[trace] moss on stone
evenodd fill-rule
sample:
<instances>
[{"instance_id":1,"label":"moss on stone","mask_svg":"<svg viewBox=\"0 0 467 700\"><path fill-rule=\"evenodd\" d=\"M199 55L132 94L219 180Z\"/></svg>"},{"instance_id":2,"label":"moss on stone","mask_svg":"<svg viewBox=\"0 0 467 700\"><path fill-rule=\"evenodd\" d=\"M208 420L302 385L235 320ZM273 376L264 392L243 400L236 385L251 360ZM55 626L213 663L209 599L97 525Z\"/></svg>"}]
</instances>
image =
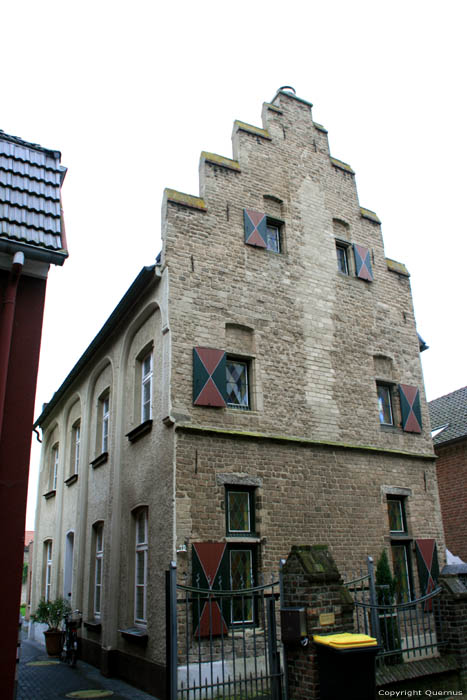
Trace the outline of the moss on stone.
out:
<instances>
[{"instance_id":1,"label":"moss on stone","mask_svg":"<svg viewBox=\"0 0 467 700\"><path fill-rule=\"evenodd\" d=\"M326 134L328 133L328 130L322 125L318 123L314 122L313 123L315 128L320 131Z\"/></svg>"},{"instance_id":2,"label":"moss on stone","mask_svg":"<svg viewBox=\"0 0 467 700\"><path fill-rule=\"evenodd\" d=\"M234 129L244 131L261 137L268 140L272 140L267 130L236 120L234 123Z\"/></svg>"},{"instance_id":3,"label":"moss on stone","mask_svg":"<svg viewBox=\"0 0 467 700\"><path fill-rule=\"evenodd\" d=\"M379 218L376 213L372 211L362 207L361 206L360 211L362 217L370 220L376 223L381 224L381 222Z\"/></svg>"},{"instance_id":4,"label":"moss on stone","mask_svg":"<svg viewBox=\"0 0 467 700\"><path fill-rule=\"evenodd\" d=\"M202 151L201 156L201 160L226 168L240 172L240 165L237 161L224 157L220 155L204 151Z\"/></svg>"},{"instance_id":5,"label":"moss on stone","mask_svg":"<svg viewBox=\"0 0 467 700\"><path fill-rule=\"evenodd\" d=\"M388 269L389 270L408 277L411 276L404 264L393 260L386 257L386 261Z\"/></svg>"},{"instance_id":6,"label":"moss on stone","mask_svg":"<svg viewBox=\"0 0 467 700\"><path fill-rule=\"evenodd\" d=\"M207 207L203 199L198 197L177 191L172 189L166 188L165 193L168 201L185 206L199 210L203 211L207 211Z\"/></svg>"},{"instance_id":7,"label":"moss on stone","mask_svg":"<svg viewBox=\"0 0 467 700\"><path fill-rule=\"evenodd\" d=\"M354 170L352 168L349 164L343 162L333 157L330 158L332 165L346 172L353 174L355 174Z\"/></svg>"}]
</instances>

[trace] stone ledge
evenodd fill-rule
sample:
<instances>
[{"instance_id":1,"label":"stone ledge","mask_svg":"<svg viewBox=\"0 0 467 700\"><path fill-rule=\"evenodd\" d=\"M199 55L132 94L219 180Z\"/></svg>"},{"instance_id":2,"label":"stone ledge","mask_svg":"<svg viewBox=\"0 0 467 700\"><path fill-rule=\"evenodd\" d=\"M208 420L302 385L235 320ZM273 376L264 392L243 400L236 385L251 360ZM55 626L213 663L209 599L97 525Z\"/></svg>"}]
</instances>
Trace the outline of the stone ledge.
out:
<instances>
[{"instance_id":1,"label":"stone ledge","mask_svg":"<svg viewBox=\"0 0 467 700\"><path fill-rule=\"evenodd\" d=\"M195 209L201 211L207 211L207 206L202 198L191 195L177 191L172 189L166 188L164 193L168 201L172 203Z\"/></svg>"},{"instance_id":2,"label":"stone ledge","mask_svg":"<svg viewBox=\"0 0 467 700\"><path fill-rule=\"evenodd\" d=\"M375 223L380 224L381 224L381 221L375 212L372 211L362 207L360 207L360 213L362 217L367 219Z\"/></svg>"},{"instance_id":3,"label":"stone ledge","mask_svg":"<svg viewBox=\"0 0 467 700\"><path fill-rule=\"evenodd\" d=\"M239 172L241 172L241 170L239 162L210 152L202 151L201 156L201 160L209 163L215 165Z\"/></svg>"},{"instance_id":4,"label":"stone ledge","mask_svg":"<svg viewBox=\"0 0 467 700\"><path fill-rule=\"evenodd\" d=\"M392 272L395 272L401 275L405 276L410 277L410 274L404 264L393 260L386 257L386 262L388 270Z\"/></svg>"},{"instance_id":5,"label":"stone ledge","mask_svg":"<svg viewBox=\"0 0 467 700\"><path fill-rule=\"evenodd\" d=\"M267 140L272 140L271 136L267 130L236 120L234 123L234 131L243 131L260 137Z\"/></svg>"},{"instance_id":6,"label":"stone ledge","mask_svg":"<svg viewBox=\"0 0 467 700\"><path fill-rule=\"evenodd\" d=\"M337 168L338 168L346 172L354 175L355 173L351 166L348 164L333 157L330 157L331 164Z\"/></svg>"},{"instance_id":7,"label":"stone ledge","mask_svg":"<svg viewBox=\"0 0 467 700\"><path fill-rule=\"evenodd\" d=\"M328 130L322 125L318 123L314 122L313 123L314 127L319 131L326 134L328 133Z\"/></svg>"}]
</instances>

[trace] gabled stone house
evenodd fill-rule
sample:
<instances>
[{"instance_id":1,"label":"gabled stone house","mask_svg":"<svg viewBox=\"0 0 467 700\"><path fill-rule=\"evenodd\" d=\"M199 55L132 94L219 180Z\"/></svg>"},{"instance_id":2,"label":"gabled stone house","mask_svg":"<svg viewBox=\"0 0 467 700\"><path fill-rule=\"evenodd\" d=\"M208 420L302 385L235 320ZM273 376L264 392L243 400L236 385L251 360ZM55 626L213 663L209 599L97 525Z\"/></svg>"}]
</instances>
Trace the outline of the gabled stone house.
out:
<instances>
[{"instance_id":1,"label":"gabled stone house","mask_svg":"<svg viewBox=\"0 0 467 700\"><path fill-rule=\"evenodd\" d=\"M392 549L401 600L419 593L415 540L444 551L435 466L408 273L404 265L385 258L380 222L375 213L359 205L353 168L330 155L326 129L312 120L311 104L282 88L263 108L263 127L234 122L233 159L206 152L200 155L200 196L165 190L162 211L162 251L155 264L144 269L36 422L44 432L37 514L35 595L71 593L73 606L84 610L83 654L107 672L116 672L162 695L165 648L164 571L176 559L181 580L228 586L247 586L276 571L293 544L327 543L342 571L363 565L368 554L377 557L383 548Z\"/></svg>"}]
</instances>

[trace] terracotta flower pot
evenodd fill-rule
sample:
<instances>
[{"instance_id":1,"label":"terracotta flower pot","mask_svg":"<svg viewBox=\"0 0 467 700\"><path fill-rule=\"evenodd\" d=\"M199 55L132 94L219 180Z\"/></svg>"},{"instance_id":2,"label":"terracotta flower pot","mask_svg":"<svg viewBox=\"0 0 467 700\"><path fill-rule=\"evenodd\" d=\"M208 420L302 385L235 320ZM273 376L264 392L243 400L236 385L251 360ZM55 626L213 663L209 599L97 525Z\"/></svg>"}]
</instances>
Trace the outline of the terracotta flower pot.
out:
<instances>
[{"instance_id":1,"label":"terracotta flower pot","mask_svg":"<svg viewBox=\"0 0 467 700\"><path fill-rule=\"evenodd\" d=\"M48 630L44 632L46 648L47 652L49 656L59 656L62 650L62 632L59 630Z\"/></svg>"}]
</instances>

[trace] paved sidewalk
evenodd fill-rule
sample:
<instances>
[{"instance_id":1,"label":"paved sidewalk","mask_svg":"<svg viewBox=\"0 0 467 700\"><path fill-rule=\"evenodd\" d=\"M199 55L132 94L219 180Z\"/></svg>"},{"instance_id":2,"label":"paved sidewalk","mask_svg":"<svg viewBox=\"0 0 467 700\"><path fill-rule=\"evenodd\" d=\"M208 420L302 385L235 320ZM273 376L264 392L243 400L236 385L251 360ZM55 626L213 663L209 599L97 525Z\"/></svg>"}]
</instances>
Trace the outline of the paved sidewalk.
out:
<instances>
[{"instance_id":1,"label":"paved sidewalk","mask_svg":"<svg viewBox=\"0 0 467 700\"><path fill-rule=\"evenodd\" d=\"M155 700L153 696L134 688L120 680L106 678L94 667L78 659L77 666L74 670L69 665L48 657L45 648L37 642L23 639L21 643L21 650L18 677L18 683L17 700L52 700L65 698L68 693L89 690L110 691L113 700Z\"/></svg>"}]
</instances>

